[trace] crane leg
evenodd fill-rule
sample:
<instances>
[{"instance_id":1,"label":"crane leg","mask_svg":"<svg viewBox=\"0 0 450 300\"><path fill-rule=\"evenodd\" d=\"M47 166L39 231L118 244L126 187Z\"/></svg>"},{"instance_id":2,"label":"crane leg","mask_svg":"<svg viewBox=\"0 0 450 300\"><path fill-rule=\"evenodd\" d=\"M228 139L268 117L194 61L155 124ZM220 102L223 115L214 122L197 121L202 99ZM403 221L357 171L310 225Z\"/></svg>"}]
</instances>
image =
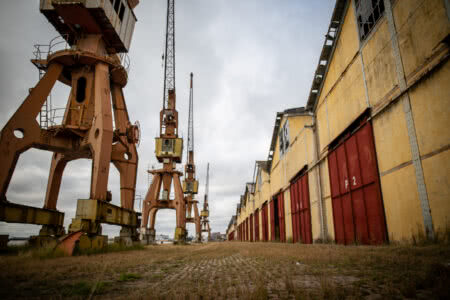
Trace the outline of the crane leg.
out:
<instances>
[{"instance_id":1,"label":"crane leg","mask_svg":"<svg viewBox=\"0 0 450 300\"><path fill-rule=\"evenodd\" d=\"M154 243L155 242L156 234L155 228L156 216L158 209L155 207L150 210L150 224L148 232L149 240L150 243Z\"/></svg>"},{"instance_id":2,"label":"crane leg","mask_svg":"<svg viewBox=\"0 0 450 300\"><path fill-rule=\"evenodd\" d=\"M162 178L160 173L155 174L150 187L143 202L142 215L141 227L140 232L140 238L143 243L149 243L149 237L150 232L147 226L149 222L150 212L151 214L152 205L158 198L159 191L161 187ZM154 222L153 227L154 229Z\"/></svg>"},{"instance_id":3,"label":"crane leg","mask_svg":"<svg viewBox=\"0 0 450 300\"><path fill-rule=\"evenodd\" d=\"M187 218L190 219L192 214L192 207L193 205L191 201L186 201L186 202Z\"/></svg>"},{"instance_id":4,"label":"crane leg","mask_svg":"<svg viewBox=\"0 0 450 300\"><path fill-rule=\"evenodd\" d=\"M110 82L108 65L101 63L97 63L95 67L94 92L95 94L95 121L89 132L88 140L90 145L93 159L92 167L91 186L91 190L90 195L91 199L100 200L107 200L107 187L111 157L113 133L112 129L112 115L110 93Z\"/></svg>"},{"instance_id":5,"label":"crane leg","mask_svg":"<svg viewBox=\"0 0 450 300\"><path fill-rule=\"evenodd\" d=\"M186 206L184 198L179 175L176 173L173 174L174 185L175 199L174 198L176 209L176 220L177 226L175 232L175 237L174 239L176 243L184 243L186 239Z\"/></svg>"},{"instance_id":6,"label":"crane leg","mask_svg":"<svg viewBox=\"0 0 450 300\"><path fill-rule=\"evenodd\" d=\"M112 151L112 160L120 174L121 196L121 206L127 209L134 210L135 190L137 174L138 154L134 141L129 141L126 135L127 133L127 129L131 129L130 123L122 88L117 85L112 85L112 90L111 90L114 112L115 128L119 133L124 134L125 132L125 136L120 136L121 142L114 144Z\"/></svg>"},{"instance_id":7,"label":"crane leg","mask_svg":"<svg viewBox=\"0 0 450 300\"><path fill-rule=\"evenodd\" d=\"M0 201L6 201L6 193L20 154L32 147L33 143L40 141L41 130L36 119L51 90L62 71L62 65L56 64L51 64L47 72L33 89L31 89L29 94L19 108L13 115L2 130L0 136L0 153L2 164L0 171Z\"/></svg>"},{"instance_id":8,"label":"crane leg","mask_svg":"<svg viewBox=\"0 0 450 300\"><path fill-rule=\"evenodd\" d=\"M56 210L57 202L64 170L69 160L67 158L64 154L60 153L54 153L51 161L51 165L49 175L44 206L45 210L46 209ZM64 234L64 228L61 226L43 225L40 231L41 236L45 235L49 236L51 235L60 236Z\"/></svg>"},{"instance_id":9,"label":"crane leg","mask_svg":"<svg viewBox=\"0 0 450 300\"><path fill-rule=\"evenodd\" d=\"M198 208L197 203L194 203L194 218L196 234L196 242L201 242L201 228L199 212Z\"/></svg>"}]
</instances>

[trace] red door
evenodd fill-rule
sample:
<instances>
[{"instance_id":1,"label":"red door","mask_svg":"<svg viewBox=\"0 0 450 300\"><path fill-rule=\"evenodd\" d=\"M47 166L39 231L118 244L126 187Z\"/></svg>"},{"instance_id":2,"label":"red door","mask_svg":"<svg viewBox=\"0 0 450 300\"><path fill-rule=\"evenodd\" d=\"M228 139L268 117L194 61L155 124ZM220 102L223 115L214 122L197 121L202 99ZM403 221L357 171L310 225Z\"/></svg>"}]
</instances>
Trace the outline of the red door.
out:
<instances>
[{"instance_id":1,"label":"red door","mask_svg":"<svg viewBox=\"0 0 450 300\"><path fill-rule=\"evenodd\" d=\"M253 242L254 240L254 217L252 213L250 216L250 241Z\"/></svg>"},{"instance_id":2,"label":"red door","mask_svg":"<svg viewBox=\"0 0 450 300\"><path fill-rule=\"evenodd\" d=\"M270 200L270 225L271 237L271 241L275 241L276 237L275 224L275 209L274 200L273 198L271 202Z\"/></svg>"},{"instance_id":3,"label":"red door","mask_svg":"<svg viewBox=\"0 0 450 300\"><path fill-rule=\"evenodd\" d=\"M367 244L381 244L387 240L385 218L381 196L380 187L373 136L372 125L368 121L358 130L344 139L342 143L333 150L328 156L329 171L336 242L342 244L360 243Z\"/></svg>"},{"instance_id":4,"label":"red door","mask_svg":"<svg viewBox=\"0 0 450 300\"><path fill-rule=\"evenodd\" d=\"M246 221L246 230L245 228L246 232L246 241L249 241L249 219L247 216Z\"/></svg>"},{"instance_id":5,"label":"red door","mask_svg":"<svg viewBox=\"0 0 450 300\"><path fill-rule=\"evenodd\" d=\"M244 235L244 241L247 241L247 217L244 221L243 225Z\"/></svg>"},{"instance_id":6,"label":"red door","mask_svg":"<svg viewBox=\"0 0 450 300\"><path fill-rule=\"evenodd\" d=\"M266 202L263 206L262 211L262 231L263 241L268 241L268 206Z\"/></svg>"},{"instance_id":7,"label":"red door","mask_svg":"<svg viewBox=\"0 0 450 300\"><path fill-rule=\"evenodd\" d=\"M255 227L255 234L254 232L255 241L259 241L259 210L256 210L254 217Z\"/></svg>"},{"instance_id":8,"label":"red door","mask_svg":"<svg viewBox=\"0 0 450 300\"><path fill-rule=\"evenodd\" d=\"M290 187L291 203L292 218L293 236L293 243L300 242L307 244L311 244L312 242L311 218L310 207L309 190L308 179L308 175L307 173L293 180Z\"/></svg>"},{"instance_id":9,"label":"red door","mask_svg":"<svg viewBox=\"0 0 450 300\"><path fill-rule=\"evenodd\" d=\"M284 201L284 195L282 191L281 193L279 193L277 197L278 213L279 228L280 240L282 242L286 242L285 223Z\"/></svg>"}]
</instances>

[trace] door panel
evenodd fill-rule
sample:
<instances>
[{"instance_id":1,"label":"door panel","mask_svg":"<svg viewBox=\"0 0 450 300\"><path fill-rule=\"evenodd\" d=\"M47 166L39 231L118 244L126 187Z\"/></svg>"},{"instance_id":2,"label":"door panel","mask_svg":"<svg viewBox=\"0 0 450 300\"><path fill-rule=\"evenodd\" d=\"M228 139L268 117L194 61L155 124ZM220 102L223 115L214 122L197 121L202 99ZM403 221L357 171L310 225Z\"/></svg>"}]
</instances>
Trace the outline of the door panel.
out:
<instances>
[{"instance_id":1,"label":"door panel","mask_svg":"<svg viewBox=\"0 0 450 300\"><path fill-rule=\"evenodd\" d=\"M347 156L348 164L349 185L351 190L359 189L362 185L362 182L360 172L361 168L360 167L358 151L356 135L352 135L345 143L345 148Z\"/></svg>"},{"instance_id":2,"label":"door panel","mask_svg":"<svg viewBox=\"0 0 450 300\"><path fill-rule=\"evenodd\" d=\"M275 211L274 200L273 198L270 202L270 227L271 237L271 241L275 241Z\"/></svg>"},{"instance_id":3,"label":"door panel","mask_svg":"<svg viewBox=\"0 0 450 300\"><path fill-rule=\"evenodd\" d=\"M309 192L308 179L308 174L305 174L300 177L294 180L291 184L290 190L291 196L292 217L293 235L293 242L312 243L311 219L310 206Z\"/></svg>"},{"instance_id":4,"label":"door panel","mask_svg":"<svg viewBox=\"0 0 450 300\"><path fill-rule=\"evenodd\" d=\"M372 128L371 123L367 121L361 128L351 135L347 135L343 142L328 154L329 171L336 242L342 244L348 244L356 242L366 244L380 244L387 240L384 210L381 195Z\"/></svg>"}]
</instances>

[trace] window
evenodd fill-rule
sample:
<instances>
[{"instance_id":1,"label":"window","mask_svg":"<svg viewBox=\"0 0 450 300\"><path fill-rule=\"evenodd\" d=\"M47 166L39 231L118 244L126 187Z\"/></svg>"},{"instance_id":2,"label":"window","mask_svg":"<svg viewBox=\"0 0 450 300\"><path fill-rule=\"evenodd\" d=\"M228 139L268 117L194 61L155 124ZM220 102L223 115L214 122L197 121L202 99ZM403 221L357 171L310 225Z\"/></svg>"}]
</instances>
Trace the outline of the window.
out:
<instances>
[{"instance_id":1,"label":"window","mask_svg":"<svg viewBox=\"0 0 450 300\"><path fill-rule=\"evenodd\" d=\"M360 38L361 41L365 40L369 34L383 14L385 9L383 0L356 0L355 3L356 10L356 14Z\"/></svg>"},{"instance_id":2,"label":"window","mask_svg":"<svg viewBox=\"0 0 450 300\"><path fill-rule=\"evenodd\" d=\"M289 126L288 119L281 128L281 129L279 132L279 144L280 154L282 155L286 152L288 148L290 143L289 140Z\"/></svg>"}]
</instances>

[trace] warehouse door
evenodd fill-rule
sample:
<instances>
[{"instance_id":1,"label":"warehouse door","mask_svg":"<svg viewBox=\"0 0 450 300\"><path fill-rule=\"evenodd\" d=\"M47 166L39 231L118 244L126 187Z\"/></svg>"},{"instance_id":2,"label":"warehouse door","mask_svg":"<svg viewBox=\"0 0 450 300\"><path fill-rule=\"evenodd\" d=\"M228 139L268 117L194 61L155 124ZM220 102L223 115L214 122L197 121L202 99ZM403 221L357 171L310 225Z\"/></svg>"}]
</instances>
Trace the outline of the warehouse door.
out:
<instances>
[{"instance_id":1,"label":"warehouse door","mask_svg":"<svg viewBox=\"0 0 450 300\"><path fill-rule=\"evenodd\" d=\"M271 228L271 241L279 240L279 228L278 211L277 198L273 197L271 202L270 203L270 222Z\"/></svg>"},{"instance_id":2,"label":"warehouse door","mask_svg":"<svg viewBox=\"0 0 450 300\"><path fill-rule=\"evenodd\" d=\"M252 213L250 216L250 241L253 242L254 240L254 216Z\"/></svg>"},{"instance_id":3,"label":"warehouse door","mask_svg":"<svg viewBox=\"0 0 450 300\"><path fill-rule=\"evenodd\" d=\"M275 212L276 212L278 216L277 225L277 230L276 234L277 238L278 239L282 242L286 242L285 225L285 218L284 201L284 197L283 192L281 192L276 196L275 200L275 204L276 208Z\"/></svg>"},{"instance_id":4,"label":"warehouse door","mask_svg":"<svg viewBox=\"0 0 450 300\"><path fill-rule=\"evenodd\" d=\"M342 244L360 243L367 244L381 244L387 240L384 210L382 202L372 127L370 122L363 123L354 133L349 133L341 139L340 143L329 153L328 159L335 233L336 242Z\"/></svg>"},{"instance_id":5,"label":"warehouse door","mask_svg":"<svg viewBox=\"0 0 450 300\"><path fill-rule=\"evenodd\" d=\"M249 217L247 217L246 220L246 239L247 241L251 240L249 238Z\"/></svg>"},{"instance_id":6,"label":"warehouse door","mask_svg":"<svg viewBox=\"0 0 450 300\"><path fill-rule=\"evenodd\" d=\"M268 241L268 207L267 203L264 203L262 209L262 233L263 241Z\"/></svg>"},{"instance_id":7,"label":"warehouse door","mask_svg":"<svg viewBox=\"0 0 450 300\"><path fill-rule=\"evenodd\" d=\"M247 241L248 239L248 218L246 218L244 224L244 229L245 233L244 237L245 236L244 240Z\"/></svg>"},{"instance_id":8,"label":"warehouse door","mask_svg":"<svg viewBox=\"0 0 450 300\"><path fill-rule=\"evenodd\" d=\"M254 237L255 235L255 241L259 241L260 237L259 239L259 217L260 211L258 210L256 210L254 217L255 221L254 219L255 225L255 232Z\"/></svg>"},{"instance_id":9,"label":"warehouse door","mask_svg":"<svg viewBox=\"0 0 450 300\"><path fill-rule=\"evenodd\" d=\"M312 242L311 216L310 207L309 191L308 178L308 173L303 173L292 181L290 188L291 204L292 219L293 235L293 243L299 242L307 244L311 244Z\"/></svg>"}]
</instances>

